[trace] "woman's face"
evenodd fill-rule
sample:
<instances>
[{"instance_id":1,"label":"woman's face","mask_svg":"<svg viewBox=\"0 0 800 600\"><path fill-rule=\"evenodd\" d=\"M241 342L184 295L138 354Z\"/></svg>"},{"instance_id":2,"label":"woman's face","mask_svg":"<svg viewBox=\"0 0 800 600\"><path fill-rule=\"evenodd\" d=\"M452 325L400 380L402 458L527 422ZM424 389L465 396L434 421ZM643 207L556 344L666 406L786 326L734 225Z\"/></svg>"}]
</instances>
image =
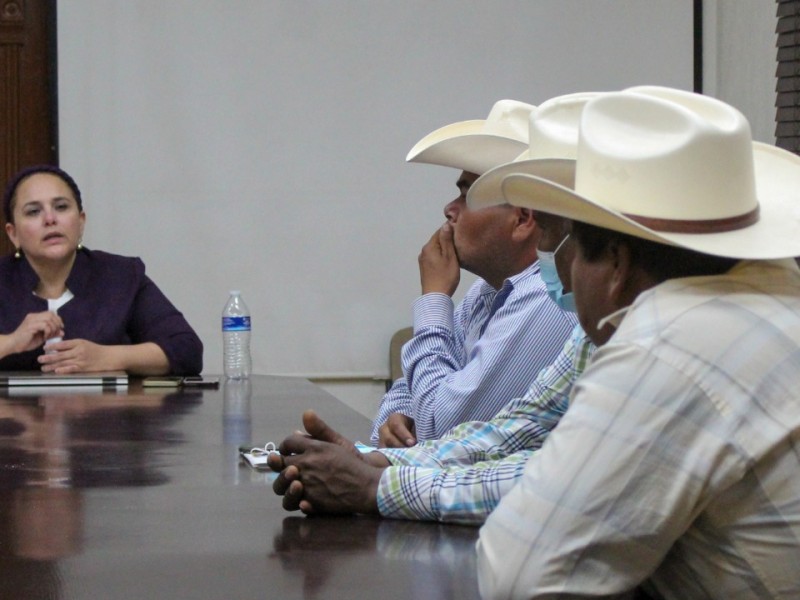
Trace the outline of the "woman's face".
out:
<instances>
[{"instance_id":1,"label":"woman's face","mask_svg":"<svg viewBox=\"0 0 800 600\"><path fill-rule=\"evenodd\" d=\"M85 220L85 214L79 210L77 202L69 186L56 175L49 173L36 173L26 178L18 185L13 202L13 213L14 223L6 223L6 232L14 245L22 250L30 262L60 262L72 258L82 237Z\"/></svg>"}]
</instances>

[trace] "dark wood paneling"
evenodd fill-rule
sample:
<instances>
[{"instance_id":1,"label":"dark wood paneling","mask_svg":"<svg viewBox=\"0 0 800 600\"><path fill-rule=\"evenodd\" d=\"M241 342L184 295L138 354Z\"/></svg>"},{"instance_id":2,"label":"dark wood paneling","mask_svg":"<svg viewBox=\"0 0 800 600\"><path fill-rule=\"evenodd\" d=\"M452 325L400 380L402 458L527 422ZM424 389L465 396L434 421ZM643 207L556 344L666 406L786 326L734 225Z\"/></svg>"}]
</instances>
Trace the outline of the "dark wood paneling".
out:
<instances>
[{"instance_id":1,"label":"dark wood paneling","mask_svg":"<svg viewBox=\"0 0 800 600\"><path fill-rule=\"evenodd\" d=\"M55 39L55 0L0 0L0 181L4 187L10 176L24 166L39 163L57 163L55 77L56 46ZM13 248L3 233L0 237L0 254L5 254Z\"/></svg>"}]
</instances>

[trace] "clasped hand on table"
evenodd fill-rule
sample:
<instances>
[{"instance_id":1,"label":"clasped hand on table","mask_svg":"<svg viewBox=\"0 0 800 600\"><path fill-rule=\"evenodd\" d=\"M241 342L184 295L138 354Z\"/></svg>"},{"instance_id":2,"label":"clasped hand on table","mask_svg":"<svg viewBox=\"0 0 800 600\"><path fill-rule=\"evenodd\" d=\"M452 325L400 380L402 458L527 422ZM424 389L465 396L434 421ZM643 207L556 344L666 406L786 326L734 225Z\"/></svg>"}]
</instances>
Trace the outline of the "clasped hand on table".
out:
<instances>
[{"instance_id":1,"label":"clasped hand on table","mask_svg":"<svg viewBox=\"0 0 800 600\"><path fill-rule=\"evenodd\" d=\"M377 502L377 488L383 469L389 466L389 462L381 453L375 452L364 454L358 451L354 443L329 427L313 410L303 412L302 418L306 433L296 432L285 439L278 447L280 454L271 454L267 464L279 474L273 484L273 489L276 494L283 496L283 507L288 511L300 510L307 514L378 513Z\"/></svg>"},{"instance_id":2,"label":"clasped hand on table","mask_svg":"<svg viewBox=\"0 0 800 600\"><path fill-rule=\"evenodd\" d=\"M268 465L279 474L272 486L276 494L283 496L283 505L286 510L300 510L306 514L323 513L377 513L377 488L383 469L389 466L388 460L379 451L363 454L357 450L353 442L331 429L312 411L307 411L302 415L306 433L298 432L286 438L279 446L280 454L270 455ZM454 241L454 231L451 223L447 222L432 235L422 250L418 259L423 293L442 293L451 297L460 282L460 268ZM413 419L398 414L381 430L381 446L402 447L415 445Z\"/></svg>"}]
</instances>

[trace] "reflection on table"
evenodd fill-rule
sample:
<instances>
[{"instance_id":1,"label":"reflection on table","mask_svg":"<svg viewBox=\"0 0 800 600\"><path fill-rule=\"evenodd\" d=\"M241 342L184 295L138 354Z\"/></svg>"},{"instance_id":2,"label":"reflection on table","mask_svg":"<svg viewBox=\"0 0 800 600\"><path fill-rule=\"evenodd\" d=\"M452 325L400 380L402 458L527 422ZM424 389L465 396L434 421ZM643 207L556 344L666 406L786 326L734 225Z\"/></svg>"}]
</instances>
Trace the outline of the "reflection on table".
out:
<instances>
[{"instance_id":1,"label":"reflection on table","mask_svg":"<svg viewBox=\"0 0 800 600\"><path fill-rule=\"evenodd\" d=\"M377 596L384 598L446 597L477 598L473 550L478 531L474 528L384 520L370 517L308 518L281 510L280 500L271 493L271 473L250 468L239 459L238 446L278 441L300 426L300 413L308 407L317 410L332 426L355 440L369 435L369 421L308 381L290 378L256 376L244 382L225 382L216 390L148 390L135 380L128 389L94 389L0 390L0 599L135 598L329 598Z\"/></svg>"},{"instance_id":2,"label":"reflection on table","mask_svg":"<svg viewBox=\"0 0 800 600\"><path fill-rule=\"evenodd\" d=\"M280 560L282 568L302 574L304 597L315 598L323 591L335 587L347 591L370 563L369 557L377 552L389 564L404 564L412 569L411 580L407 583L413 591L409 597L432 598L470 598L476 596L475 579L468 574L475 573L475 556L474 549L476 530L470 527L434 524L424 524L362 516L334 518L303 517L292 516L284 518L281 532L275 536L270 560ZM385 574L385 586L396 585L389 569ZM363 573L365 577L374 578L373 574Z\"/></svg>"}]
</instances>

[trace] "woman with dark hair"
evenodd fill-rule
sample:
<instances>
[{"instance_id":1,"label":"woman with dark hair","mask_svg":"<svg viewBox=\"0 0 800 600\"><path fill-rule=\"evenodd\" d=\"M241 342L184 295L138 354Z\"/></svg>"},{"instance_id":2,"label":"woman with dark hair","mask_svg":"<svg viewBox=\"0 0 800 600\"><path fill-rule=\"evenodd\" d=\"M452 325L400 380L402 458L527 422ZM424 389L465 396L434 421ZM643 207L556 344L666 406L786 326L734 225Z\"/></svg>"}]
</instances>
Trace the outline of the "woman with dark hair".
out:
<instances>
[{"instance_id":1,"label":"woman with dark hair","mask_svg":"<svg viewBox=\"0 0 800 600\"><path fill-rule=\"evenodd\" d=\"M67 173L55 166L41 165L21 170L8 184L3 199L6 232L16 249L15 255L0 258L0 370L37 370L59 373L123 370L135 375L196 374L202 370L202 343L184 317L145 274L142 260L87 249L81 245L85 218L79 187Z\"/></svg>"}]
</instances>

